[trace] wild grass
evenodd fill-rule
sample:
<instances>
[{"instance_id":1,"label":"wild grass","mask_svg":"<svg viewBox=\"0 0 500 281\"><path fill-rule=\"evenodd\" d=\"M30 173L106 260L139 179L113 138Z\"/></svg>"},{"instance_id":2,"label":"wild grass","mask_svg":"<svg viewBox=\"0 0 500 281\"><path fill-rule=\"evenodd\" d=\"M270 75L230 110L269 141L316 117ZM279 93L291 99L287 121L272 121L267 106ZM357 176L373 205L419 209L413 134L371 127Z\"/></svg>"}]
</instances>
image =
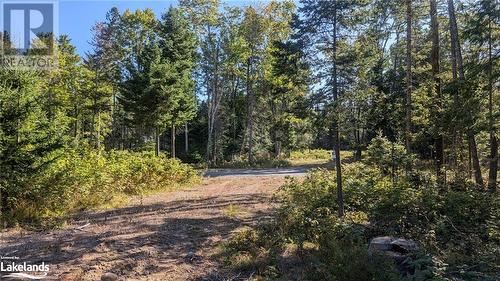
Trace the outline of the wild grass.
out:
<instances>
[{"instance_id":1,"label":"wild grass","mask_svg":"<svg viewBox=\"0 0 500 281\"><path fill-rule=\"evenodd\" d=\"M101 152L91 151L66 151L40 173L32 177L24 183L31 188L23 188L19 185L19 192L9 194L11 198L8 211L3 213L2 219L10 226L21 225L43 226L61 222L67 214L88 210L115 208L126 204L131 196L144 196L152 193L169 191L185 187L200 181L200 176L192 167L174 159L170 159L165 156L156 157L149 153L139 153L120 151Z\"/></svg>"}]
</instances>

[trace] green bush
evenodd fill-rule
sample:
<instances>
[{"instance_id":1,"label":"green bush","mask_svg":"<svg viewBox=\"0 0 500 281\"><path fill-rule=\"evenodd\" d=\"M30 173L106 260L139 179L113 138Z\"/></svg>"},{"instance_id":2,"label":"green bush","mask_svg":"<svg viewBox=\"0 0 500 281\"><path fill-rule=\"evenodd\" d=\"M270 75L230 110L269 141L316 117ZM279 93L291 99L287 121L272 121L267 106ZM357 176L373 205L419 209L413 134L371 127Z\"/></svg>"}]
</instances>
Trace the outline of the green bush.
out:
<instances>
[{"instance_id":1,"label":"green bush","mask_svg":"<svg viewBox=\"0 0 500 281\"><path fill-rule=\"evenodd\" d=\"M215 164L215 168L277 168L288 167L292 165L288 160L279 158L274 158L269 155L259 155L255 156L253 164L249 162L247 157L242 155L234 158L230 161L223 162L216 165Z\"/></svg>"},{"instance_id":2,"label":"green bush","mask_svg":"<svg viewBox=\"0 0 500 281\"><path fill-rule=\"evenodd\" d=\"M381 172L384 167L378 163L360 162L343 165L343 178L346 215L342 220L337 217L336 172L323 169L314 170L302 180L292 178L276 193L276 200L280 203L272 229L258 229L247 239L232 240L226 245L234 250L229 257L247 252L247 261L266 253L266 259L259 258L259 272L264 272L263 261L269 261L267 265L277 269L282 280L287 280L287 272L304 271L308 279L317 280L407 280L453 280L457 278L464 280L495 280L495 271L500 251L498 230L499 204L498 196L471 188L461 191L440 187L427 171L413 171L401 174L397 180L390 175ZM400 277L390 262L383 258L373 258L368 253L368 243L374 237L388 235L416 240L422 251L414 255L410 266L415 270L415 274L406 278ZM303 261L293 269L280 267L277 261L286 249L287 242L297 246L297 254Z\"/></svg>"},{"instance_id":3,"label":"green bush","mask_svg":"<svg viewBox=\"0 0 500 281\"><path fill-rule=\"evenodd\" d=\"M367 149L367 157L366 161L372 165L377 166L385 175L392 174L397 174L403 170L407 167L412 166L415 160L414 155L408 154L405 148L402 144L391 142L380 133L377 137L373 138Z\"/></svg>"},{"instance_id":4,"label":"green bush","mask_svg":"<svg viewBox=\"0 0 500 281\"><path fill-rule=\"evenodd\" d=\"M306 150L301 150L291 151L289 159L292 160L330 160L332 157L332 151L330 150L318 149L304 149Z\"/></svg>"},{"instance_id":5,"label":"green bush","mask_svg":"<svg viewBox=\"0 0 500 281\"><path fill-rule=\"evenodd\" d=\"M70 213L100 207L104 205L114 206L120 203L124 196L135 195L143 195L149 192L168 190L197 181L199 177L192 167L174 159L168 159L164 155L157 157L149 153L139 153L120 151L100 152L86 151L67 151L51 163L41 172L31 178L28 185L21 189L25 192L10 200L9 212L5 213L4 217L10 224L21 223L46 223Z\"/></svg>"}]
</instances>

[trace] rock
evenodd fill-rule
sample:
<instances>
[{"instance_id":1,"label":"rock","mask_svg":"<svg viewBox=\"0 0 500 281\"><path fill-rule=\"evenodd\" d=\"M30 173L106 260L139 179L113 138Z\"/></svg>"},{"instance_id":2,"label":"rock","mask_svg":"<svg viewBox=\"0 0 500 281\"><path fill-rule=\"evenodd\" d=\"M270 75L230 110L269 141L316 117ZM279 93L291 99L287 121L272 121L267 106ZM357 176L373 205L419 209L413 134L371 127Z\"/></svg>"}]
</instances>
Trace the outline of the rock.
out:
<instances>
[{"instance_id":1,"label":"rock","mask_svg":"<svg viewBox=\"0 0 500 281\"><path fill-rule=\"evenodd\" d=\"M185 257L185 260L188 262L192 263L193 262L197 259L198 259L198 257L194 252L190 251L190 253L189 251Z\"/></svg>"},{"instance_id":2,"label":"rock","mask_svg":"<svg viewBox=\"0 0 500 281\"><path fill-rule=\"evenodd\" d=\"M403 254L411 253L419 249L414 241L386 236L383 237L377 237L372 239L369 246L369 251L372 253L379 251L380 252L386 252L388 251Z\"/></svg>"},{"instance_id":3,"label":"rock","mask_svg":"<svg viewBox=\"0 0 500 281\"><path fill-rule=\"evenodd\" d=\"M369 250L370 252L383 251L387 251L391 250L392 245L390 244L397 239L387 236L383 236L385 237L377 237L372 239L369 246Z\"/></svg>"},{"instance_id":4,"label":"rock","mask_svg":"<svg viewBox=\"0 0 500 281\"><path fill-rule=\"evenodd\" d=\"M401 253L408 253L416 251L418 249L416 244L414 241L403 239L397 239L391 242L392 250L393 251Z\"/></svg>"},{"instance_id":5,"label":"rock","mask_svg":"<svg viewBox=\"0 0 500 281\"><path fill-rule=\"evenodd\" d=\"M399 238L396 238L388 236L378 237L372 239L369 246L369 253L372 254L376 253L380 253L387 257L393 261L400 272L404 275L411 273L412 269L409 265L409 263L412 259L411 255L418 250L417 244L413 241Z\"/></svg>"},{"instance_id":6,"label":"rock","mask_svg":"<svg viewBox=\"0 0 500 281\"><path fill-rule=\"evenodd\" d=\"M114 281L118 280L118 276L117 275L113 273L108 272L104 274L101 277L101 281Z\"/></svg>"}]
</instances>

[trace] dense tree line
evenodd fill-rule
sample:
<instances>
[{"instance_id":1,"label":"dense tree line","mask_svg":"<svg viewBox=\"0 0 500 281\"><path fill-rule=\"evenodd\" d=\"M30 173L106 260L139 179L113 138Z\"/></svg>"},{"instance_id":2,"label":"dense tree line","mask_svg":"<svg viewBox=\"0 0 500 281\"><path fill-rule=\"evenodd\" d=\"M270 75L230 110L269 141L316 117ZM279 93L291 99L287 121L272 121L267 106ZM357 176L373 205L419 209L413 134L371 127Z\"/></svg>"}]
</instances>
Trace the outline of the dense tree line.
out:
<instances>
[{"instance_id":1,"label":"dense tree line","mask_svg":"<svg viewBox=\"0 0 500 281\"><path fill-rule=\"evenodd\" d=\"M343 216L342 199L342 161L339 150L353 150L357 160L374 137L380 133L391 141L404 143L407 153L434 162L435 174L442 182L461 182L473 179L478 187L497 190L498 148L499 7L495 0L467 1L400 1L388 0L272 1L259 5L239 7L229 6L217 0L180 0L178 8L170 8L159 18L150 9L120 12L115 8L111 9L104 20L93 27L92 51L80 58L67 35L59 37L55 51L60 66L56 69L45 71L26 71L0 70L0 155L2 198L7 201L9 185L17 186L17 178L51 162L59 150L65 147L110 150L154 151L157 156L163 152L188 161L203 161L214 166L240 157L252 164L259 158L280 158L297 149L310 148L333 149L337 176L339 215Z\"/></svg>"}]
</instances>

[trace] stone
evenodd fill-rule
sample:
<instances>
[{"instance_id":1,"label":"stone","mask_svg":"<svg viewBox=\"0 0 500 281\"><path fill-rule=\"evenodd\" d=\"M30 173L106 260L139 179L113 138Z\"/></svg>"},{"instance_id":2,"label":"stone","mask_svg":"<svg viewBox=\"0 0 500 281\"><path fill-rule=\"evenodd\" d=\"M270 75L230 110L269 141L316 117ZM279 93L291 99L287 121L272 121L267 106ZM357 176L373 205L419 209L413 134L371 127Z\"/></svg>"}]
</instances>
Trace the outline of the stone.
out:
<instances>
[{"instance_id":1,"label":"stone","mask_svg":"<svg viewBox=\"0 0 500 281\"><path fill-rule=\"evenodd\" d=\"M412 260L412 254L418 250L417 244L413 241L404 239L387 236L377 237L372 239L369 246L369 253L371 254L378 253L382 254L393 261L396 266L401 274L411 273L412 269L408 262Z\"/></svg>"},{"instance_id":2,"label":"stone","mask_svg":"<svg viewBox=\"0 0 500 281\"><path fill-rule=\"evenodd\" d=\"M416 251L418 249L416 244L414 241L403 239L397 239L391 242L392 250L393 251L401 253L407 253Z\"/></svg>"},{"instance_id":3,"label":"stone","mask_svg":"<svg viewBox=\"0 0 500 281\"><path fill-rule=\"evenodd\" d=\"M377 237L372 239L369 246L369 250L370 252L383 251L387 251L391 250L392 246L391 243L396 240L394 237L386 236L382 237Z\"/></svg>"},{"instance_id":4,"label":"stone","mask_svg":"<svg viewBox=\"0 0 500 281\"><path fill-rule=\"evenodd\" d=\"M388 251L405 254L418 250L417 244L413 241L404 239L387 236L377 237L372 239L369 246L369 252L375 252L379 251L383 252Z\"/></svg>"},{"instance_id":5,"label":"stone","mask_svg":"<svg viewBox=\"0 0 500 281\"><path fill-rule=\"evenodd\" d=\"M101 277L101 281L114 281L118 280L118 276L117 275L113 273L108 272L104 274Z\"/></svg>"}]
</instances>

